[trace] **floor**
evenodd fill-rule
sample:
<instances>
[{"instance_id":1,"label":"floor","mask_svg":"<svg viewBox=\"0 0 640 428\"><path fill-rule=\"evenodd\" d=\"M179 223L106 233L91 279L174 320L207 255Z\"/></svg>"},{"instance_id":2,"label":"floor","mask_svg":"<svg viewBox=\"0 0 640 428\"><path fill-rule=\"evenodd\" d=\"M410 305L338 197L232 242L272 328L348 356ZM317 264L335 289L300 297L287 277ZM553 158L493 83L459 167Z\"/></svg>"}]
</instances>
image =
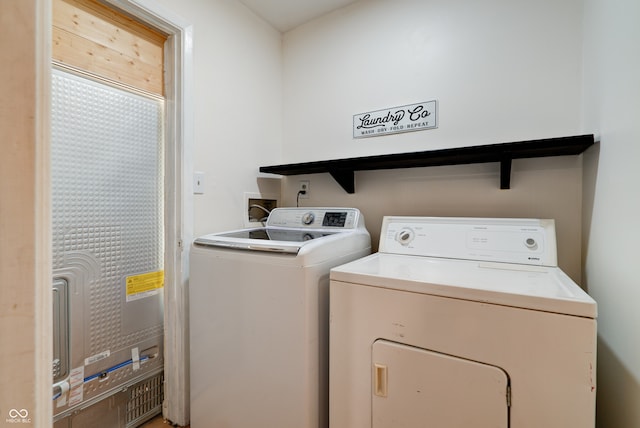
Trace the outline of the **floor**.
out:
<instances>
[{"instance_id":1,"label":"floor","mask_svg":"<svg viewBox=\"0 0 640 428\"><path fill-rule=\"evenodd\" d=\"M168 428L172 426L167 423L166 424L162 416L162 415L158 415L153 419L140 426L139 428ZM183 428L189 428L189 426L185 427Z\"/></svg>"},{"instance_id":2,"label":"floor","mask_svg":"<svg viewBox=\"0 0 640 428\"><path fill-rule=\"evenodd\" d=\"M140 426L139 428L168 428L169 426L170 425L166 424L162 416L163 415L158 415L153 419Z\"/></svg>"}]
</instances>

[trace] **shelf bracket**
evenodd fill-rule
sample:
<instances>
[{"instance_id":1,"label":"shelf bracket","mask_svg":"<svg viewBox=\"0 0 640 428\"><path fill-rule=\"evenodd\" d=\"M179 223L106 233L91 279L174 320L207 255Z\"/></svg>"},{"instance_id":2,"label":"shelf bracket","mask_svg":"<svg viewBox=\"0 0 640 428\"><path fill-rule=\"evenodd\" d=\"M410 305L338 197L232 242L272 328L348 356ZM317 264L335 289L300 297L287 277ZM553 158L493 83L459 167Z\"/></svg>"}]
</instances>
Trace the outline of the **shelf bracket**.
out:
<instances>
[{"instance_id":1,"label":"shelf bracket","mask_svg":"<svg viewBox=\"0 0 640 428\"><path fill-rule=\"evenodd\" d=\"M335 169L329 171L330 174L334 179L347 193L351 194L355 194L355 175L353 170L339 170Z\"/></svg>"},{"instance_id":2,"label":"shelf bracket","mask_svg":"<svg viewBox=\"0 0 640 428\"><path fill-rule=\"evenodd\" d=\"M507 158L500 161L500 189L510 189L510 180L511 176L512 158Z\"/></svg>"}]
</instances>

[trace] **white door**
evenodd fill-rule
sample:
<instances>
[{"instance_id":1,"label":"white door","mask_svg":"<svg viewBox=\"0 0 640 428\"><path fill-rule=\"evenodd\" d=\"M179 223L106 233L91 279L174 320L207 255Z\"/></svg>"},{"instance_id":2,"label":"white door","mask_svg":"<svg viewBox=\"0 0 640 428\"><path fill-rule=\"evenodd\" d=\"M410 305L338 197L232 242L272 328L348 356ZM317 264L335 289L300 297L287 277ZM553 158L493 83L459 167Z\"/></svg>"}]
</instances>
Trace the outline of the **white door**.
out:
<instances>
[{"instance_id":1,"label":"white door","mask_svg":"<svg viewBox=\"0 0 640 428\"><path fill-rule=\"evenodd\" d=\"M372 428L416 428L420 427L459 428L479 427L486 428L508 428L509 412L508 408L509 382L507 375L501 368L384 340L377 340L372 347Z\"/></svg>"}]
</instances>

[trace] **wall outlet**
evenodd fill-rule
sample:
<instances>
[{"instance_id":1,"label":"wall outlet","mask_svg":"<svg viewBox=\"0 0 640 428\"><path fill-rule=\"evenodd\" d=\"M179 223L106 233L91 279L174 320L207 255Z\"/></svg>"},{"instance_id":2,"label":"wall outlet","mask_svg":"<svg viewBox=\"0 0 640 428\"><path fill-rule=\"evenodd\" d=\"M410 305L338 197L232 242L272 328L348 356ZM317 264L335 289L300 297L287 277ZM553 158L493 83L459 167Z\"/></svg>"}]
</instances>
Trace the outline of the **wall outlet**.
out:
<instances>
[{"instance_id":1,"label":"wall outlet","mask_svg":"<svg viewBox=\"0 0 640 428\"><path fill-rule=\"evenodd\" d=\"M304 194L302 193L299 194L299 198L302 199L308 199L310 196L310 181L308 180L300 180L299 185L298 192L305 192Z\"/></svg>"}]
</instances>

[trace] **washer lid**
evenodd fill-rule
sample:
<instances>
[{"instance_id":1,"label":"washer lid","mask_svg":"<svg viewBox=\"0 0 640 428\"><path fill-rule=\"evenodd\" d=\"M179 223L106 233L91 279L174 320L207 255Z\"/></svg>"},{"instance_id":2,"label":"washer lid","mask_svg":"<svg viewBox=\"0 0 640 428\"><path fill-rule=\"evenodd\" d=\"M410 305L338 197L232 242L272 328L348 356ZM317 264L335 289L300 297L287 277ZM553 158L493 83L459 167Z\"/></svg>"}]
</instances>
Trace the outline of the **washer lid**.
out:
<instances>
[{"instance_id":1,"label":"washer lid","mask_svg":"<svg viewBox=\"0 0 640 428\"><path fill-rule=\"evenodd\" d=\"M418 293L529 309L592 318L597 318L597 303L560 269L556 267L539 266L466 260L444 259L430 257L377 253L338 267L331 270L331 280Z\"/></svg>"},{"instance_id":2,"label":"washer lid","mask_svg":"<svg viewBox=\"0 0 640 428\"><path fill-rule=\"evenodd\" d=\"M324 208L276 208L271 211L266 223L266 227L249 229L243 229L205 235L194 240L194 244L202 246L218 247L242 250L289 254L297 254L304 248L313 247L310 242L338 240L339 236L349 233L353 234L366 235L369 242L368 234L364 225L364 219L357 208Z\"/></svg>"},{"instance_id":3,"label":"washer lid","mask_svg":"<svg viewBox=\"0 0 640 428\"><path fill-rule=\"evenodd\" d=\"M297 254L304 245L308 244L312 240L327 237L341 232L333 232L306 230L275 228L258 228L254 229L245 229L215 234L206 235L195 239L194 243L198 245L229 248L253 251L278 252L278 253Z\"/></svg>"}]
</instances>

